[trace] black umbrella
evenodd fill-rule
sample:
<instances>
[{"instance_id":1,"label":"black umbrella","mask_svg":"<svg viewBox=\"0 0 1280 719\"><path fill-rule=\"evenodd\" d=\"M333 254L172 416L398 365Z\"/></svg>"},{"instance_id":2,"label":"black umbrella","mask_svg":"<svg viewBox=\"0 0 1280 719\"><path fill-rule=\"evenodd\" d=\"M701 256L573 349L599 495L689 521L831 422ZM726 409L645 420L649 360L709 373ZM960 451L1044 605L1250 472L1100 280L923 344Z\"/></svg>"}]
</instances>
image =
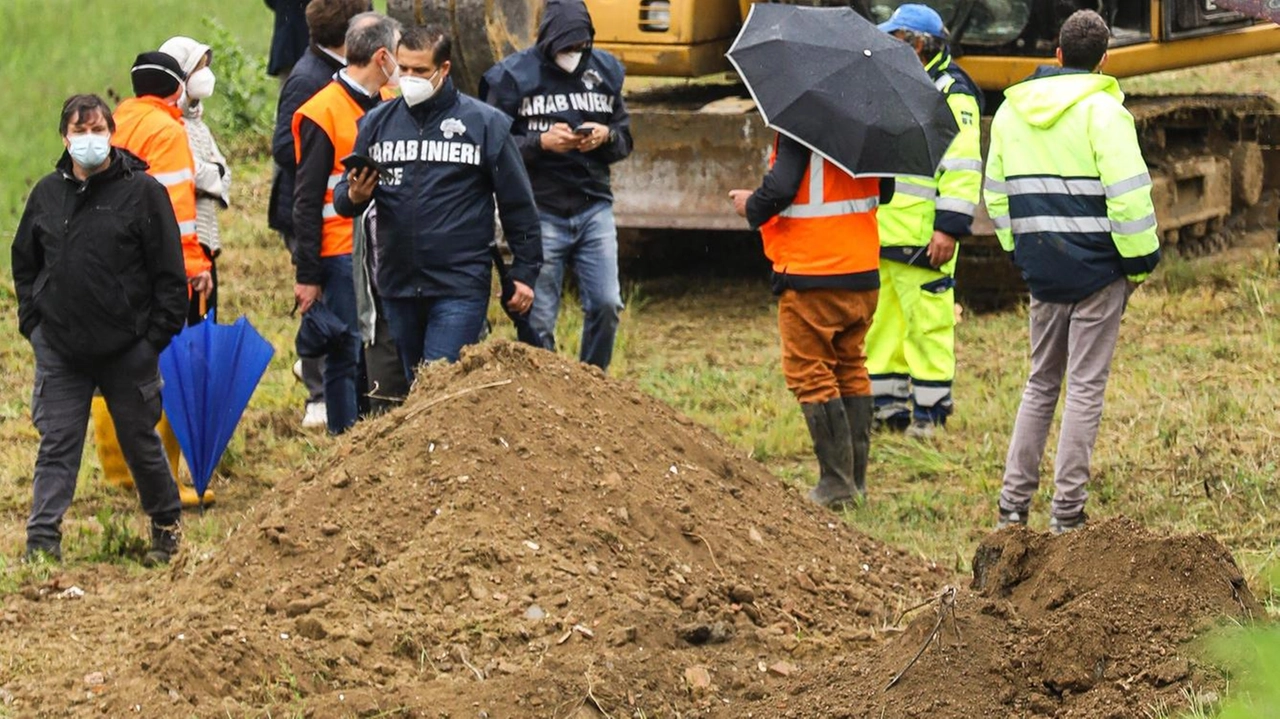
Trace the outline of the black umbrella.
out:
<instances>
[{"instance_id":1,"label":"black umbrella","mask_svg":"<svg viewBox=\"0 0 1280 719\"><path fill-rule=\"evenodd\" d=\"M508 303L514 295L515 291L514 281L510 276L510 271L497 244L490 244L491 258L498 272L501 291L500 302L503 310L511 320L517 331L517 340L522 343L545 348L542 340L532 326L529 312L519 313L509 307Z\"/></svg>"},{"instance_id":2,"label":"black umbrella","mask_svg":"<svg viewBox=\"0 0 1280 719\"><path fill-rule=\"evenodd\" d=\"M851 174L933 176L958 128L942 94L934 85L911 47L883 32L848 7L826 8L754 3L742 29L727 55L744 81L767 125L809 147Z\"/></svg>"}]
</instances>

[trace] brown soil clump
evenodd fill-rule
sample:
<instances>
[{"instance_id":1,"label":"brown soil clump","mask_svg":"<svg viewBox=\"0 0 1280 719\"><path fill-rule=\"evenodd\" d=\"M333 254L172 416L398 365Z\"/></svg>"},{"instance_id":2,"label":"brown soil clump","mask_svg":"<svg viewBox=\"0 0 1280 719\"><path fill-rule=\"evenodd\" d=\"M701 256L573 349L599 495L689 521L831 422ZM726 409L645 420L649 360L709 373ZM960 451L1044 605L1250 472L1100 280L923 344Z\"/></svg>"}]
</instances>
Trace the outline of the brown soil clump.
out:
<instances>
[{"instance_id":1,"label":"brown soil clump","mask_svg":"<svg viewBox=\"0 0 1280 719\"><path fill-rule=\"evenodd\" d=\"M312 716L549 717L702 715L770 696L801 667L870 644L903 609L935 591L946 575L920 559L867 538L670 408L597 371L548 353L498 341L474 349L455 365L428 368L405 407L355 429L318 472L281 480L250 525L241 527L209 558L186 554L168 576L149 581L150 603L137 620L121 613L121 599L24 603L22 621L32 627L71 624L90 636L112 624L134 629L90 654L66 648L65 675L33 678L7 689L27 711L142 716L242 716L273 707Z\"/></svg>"},{"instance_id":2,"label":"brown soil clump","mask_svg":"<svg viewBox=\"0 0 1280 719\"><path fill-rule=\"evenodd\" d=\"M1221 678L1199 670L1185 643L1223 616L1245 619L1264 616L1227 549L1209 535L1158 537L1130 520L1117 518L1058 538L1017 528L993 534L976 550L972 587L955 592L953 613L939 600L922 609L900 637L876 649L836 661L794 682L790 701L771 700L765 715L795 717L927 717L934 719L997 717L1120 719L1144 716L1161 702L1173 707L1185 704L1187 687L1220 689ZM928 642L928 646L895 686L885 689Z\"/></svg>"}]
</instances>

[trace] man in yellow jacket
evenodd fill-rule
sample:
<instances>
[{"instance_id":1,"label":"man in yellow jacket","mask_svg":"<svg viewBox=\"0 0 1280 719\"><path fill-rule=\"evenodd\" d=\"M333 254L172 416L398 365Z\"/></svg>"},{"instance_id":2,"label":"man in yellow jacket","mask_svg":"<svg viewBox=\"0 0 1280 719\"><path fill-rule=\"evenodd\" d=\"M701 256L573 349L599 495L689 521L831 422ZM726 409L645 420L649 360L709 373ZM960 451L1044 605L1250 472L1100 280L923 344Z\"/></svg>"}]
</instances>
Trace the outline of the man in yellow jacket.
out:
<instances>
[{"instance_id":1,"label":"man in yellow jacket","mask_svg":"<svg viewBox=\"0 0 1280 719\"><path fill-rule=\"evenodd\" d=\"M178 102L184 89L182 68L172 56L157 51L139 54L130 70L135 97L122 101L115 112L116 130L112 137L112 144L129 151L148 164L147 173L166 187L181 234L184 265L190 289L190 301L197 306L212 287L210 259L197 239L196 222L195 165ZM105 481L111 485L132 491L133 481L120 450L114 428L101 398L95 398L92 409L96 443ZM174 475L178 478L179 446L166 418L162 416L157 428L163 441ZM188 482L178 481L184 507L197 506L201 500ZM211 492L206 491L203 504L213 503Z\"/></svg>"},{"instance_id":2,"label":"man in yellow jacket","mask_svg":"<svg viewBox=\"0 0 1280 719\"><path fill-rule=\"evenodd\" d=\"M1115 78L1098 73L1105 62L1111 32L1103 19L1093 11L1081 10L1068 17L1059 32L1058 67L1042 67L1030 78L1005 90L1005 101L992 120L985 186L986 203L1002 247L1011 252L1030 289L1031 366L1010 442L999 505L998 526L1026 523L1030 503L1039 486L1040 464L1065 375L1067 388L1054 469L1055 490L1049 527L1056 534L1084 526L1091 455L1101 417L1105 389L1123 315L1130 294L1158 264L1160 252L1150 179L1133 122Z\"/></svg>"},{"instance_id":3,"label":"man in yellow jacket","mask_svg":"<svg viewBox=\"0 0 1280 719\"><path fill-rule=\"evenodd\" d=\"M981 91L952 59L946 40L947 31L939 14L924 4L903 4L880 28L912 46L938 89L946 98L959 130L933 178L899 177L893 201L878 210L881 247L881 291L876 314L867 338L868 368L872 382L878 425L906 431L909 436L927 437L951 415L955 357L954 273L958 240L970 234L971 224L981 193L982 167L980 140Z\"/></svg>"}]
</instances>

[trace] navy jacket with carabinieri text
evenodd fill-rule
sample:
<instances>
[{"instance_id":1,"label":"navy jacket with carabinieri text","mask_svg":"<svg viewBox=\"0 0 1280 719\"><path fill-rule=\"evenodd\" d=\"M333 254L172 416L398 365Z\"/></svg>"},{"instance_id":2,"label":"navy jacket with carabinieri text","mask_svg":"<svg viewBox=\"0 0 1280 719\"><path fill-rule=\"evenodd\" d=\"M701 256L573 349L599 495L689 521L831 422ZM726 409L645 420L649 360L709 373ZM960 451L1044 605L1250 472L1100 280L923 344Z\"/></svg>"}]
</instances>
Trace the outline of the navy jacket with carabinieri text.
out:
<instances>
[{"instance_id":1,"label":"navy jacket with carabinieri text","mask_svg":"<svg viewBox=\"0 0 1280 719\"><path fill-rule=\"evenodd\" d=\"M594 32L586 6L579 0L549 0L546 5L535 46L507 57L484 74L478 95L514 119L513 130L532 182L540 209L562 216L576 215L598 201L612 201L610 165L627 157L632 149L629 117L622 95L624 70L619 60L601 49L588 49L574 72L566 72L555 63L555 54L592 39ZM557 153L541 149L541 134L560 122L575 128L587 121L609 126L609 140L593 151Z\"/></svg>"},{"instance_id":2,"label":"navy jacket with carabinieri text","mask_svg":"<svg viewBox=\"0 0 1280 719\"><path fill-rule=\"evenodd\" d=\"M491 289L492 258L488 249L494 238L495 201L507 243L513 255L512 278L533 287L542 263L540 224L529 179L510 131L511 120L495 109L457 91L448 76L436 95L412 108L401 97L379 106L361 118L354 153L367 155L388 168L394 177L379 182L372 197L378 209L374 244L375 283L380 296L394 298L487 296ZM350 200L348 178L344 175L334 190L334 207L341 216L353 217L363 212L369 203L358 205Z\"/></svg>"}]
</instances>

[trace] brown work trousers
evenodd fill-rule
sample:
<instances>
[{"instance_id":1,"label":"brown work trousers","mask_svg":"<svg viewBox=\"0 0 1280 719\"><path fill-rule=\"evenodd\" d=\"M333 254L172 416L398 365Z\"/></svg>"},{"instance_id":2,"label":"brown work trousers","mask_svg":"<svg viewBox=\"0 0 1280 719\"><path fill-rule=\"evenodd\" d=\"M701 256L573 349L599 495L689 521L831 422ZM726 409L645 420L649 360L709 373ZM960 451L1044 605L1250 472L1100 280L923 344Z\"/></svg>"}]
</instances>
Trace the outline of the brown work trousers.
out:
<instances>
[{"instance_id":1,"label":"brown work trousers","mask_svg":"<svg viewBox=\"0 0 1280 719\"><path fill-rule=\"evenodd\" d=\"M782 365L787 386L802 404L821 403L837 397L872 396L871 385L866 366L865 338L876 310L878 290L823 289L785 290L779 298L778 321L782 347Z\"/></svg>"}]
</instances>

